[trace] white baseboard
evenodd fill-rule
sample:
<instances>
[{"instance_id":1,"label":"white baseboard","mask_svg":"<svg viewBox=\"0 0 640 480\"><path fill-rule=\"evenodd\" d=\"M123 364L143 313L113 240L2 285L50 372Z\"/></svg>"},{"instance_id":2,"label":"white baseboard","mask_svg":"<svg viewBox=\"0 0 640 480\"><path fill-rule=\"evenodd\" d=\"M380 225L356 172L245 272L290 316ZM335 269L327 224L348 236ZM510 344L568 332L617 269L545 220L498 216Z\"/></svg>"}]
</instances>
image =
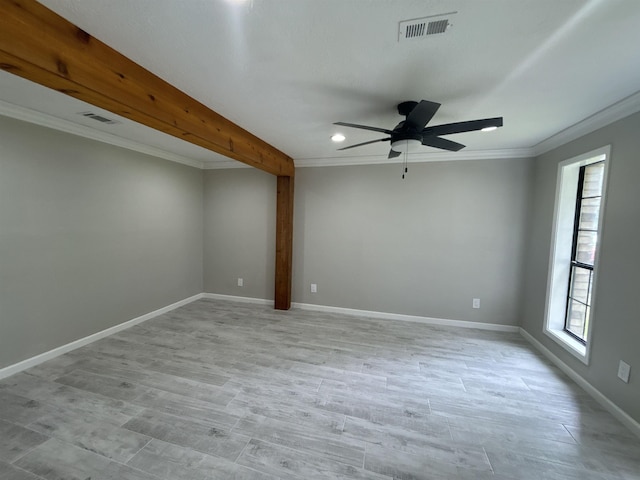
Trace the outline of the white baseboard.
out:
<instances>
[{"instance_id":1,"label":"white baseboard","mask_svg":"<svg viewBox=\"0 0 640 480\"><path fill-rule=\"evenodd\" d=\"M292 308L302 310L344 314L351 316L367 317L372 318L413 322L434 325L451 326L465 328L470 328L517 333L519 330L519 326L504 325L445 319L381 312L311 304L292 302ZM208 293L204 293L203 298L232 301L246 303L265 305L273 305L273 300Z\"/></svg>"},{"instance_id":2,"label":"white baseboard","mask_svg":"<svg viewBox=\"0 0 640 480\"><path fill-rule=\"evenodd\" d=\"M236 302L263 305L269 305L273 306L274 302L273 300L263 299L251 297L246 297L229 295L210 293L203 293L201 298L219 300Z\"/></svg>"},{"instance_id":3,"label":"white baseboard","mask_svg":"<svg viewBox=\"0 0 640 480\"><path fill-rule=\"evenodd\" d=\"M0 369L0 379L5 378L71 351L131 327L197 300L203 297L203 294L198 294L143 315L93 334L35 356L15 364Z\"/></svg>"},{"instance_id":4,"label":"white baseboard","mask_svg":"<svg viewBox=\"0 0 640 480\"><path fill-rule=\"evenodd\" d=\"M437 318L400 314L336 307L312 304L298 303L292 303L292 307L297 309L333 313L338 313L353 316L357 316L381 319L404 321L426 324L488 330L507 332L519 332L519 326L485 323Z\"/></svg>"},{"instance_id":5,"label":"white baseboard","mask_svg":"<svg viewBox=\"0 0 640 480\"><path fill-rule=\"evenodd\" d=\"M520 334L546 357L566 374L590 395L604 408L628 428L635 434L640 437L640 424L597 389L571 368L524 329L520 328Z\"/></svg>"}]
</instances>

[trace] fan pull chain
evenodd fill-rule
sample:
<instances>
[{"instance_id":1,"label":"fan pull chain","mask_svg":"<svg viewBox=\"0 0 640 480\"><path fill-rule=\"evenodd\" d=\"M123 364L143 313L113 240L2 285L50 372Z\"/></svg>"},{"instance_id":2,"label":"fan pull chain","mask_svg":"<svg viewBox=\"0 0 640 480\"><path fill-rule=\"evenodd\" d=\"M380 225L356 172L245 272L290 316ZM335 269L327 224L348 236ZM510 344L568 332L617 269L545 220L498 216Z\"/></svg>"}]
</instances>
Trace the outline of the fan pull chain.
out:
<instances>
[{"instance_id":1,"label":"fan pull chain","mask_svg":"<svg viewBox=\"0 0 640 480\"><path fill-rule=\"evenodd\" d=\"M402 179L405 179L405 174L408 173L408 151L405 151L404 153L403 168Z\"/></svg>"}]
</instances>

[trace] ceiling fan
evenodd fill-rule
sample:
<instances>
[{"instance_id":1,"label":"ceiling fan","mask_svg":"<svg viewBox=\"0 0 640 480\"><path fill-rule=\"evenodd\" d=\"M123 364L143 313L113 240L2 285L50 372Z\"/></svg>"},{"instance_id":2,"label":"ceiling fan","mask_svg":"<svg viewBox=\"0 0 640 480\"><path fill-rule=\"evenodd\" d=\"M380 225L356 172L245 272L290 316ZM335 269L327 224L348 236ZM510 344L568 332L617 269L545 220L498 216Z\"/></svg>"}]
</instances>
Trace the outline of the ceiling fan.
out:
<instances>
[{"instance_id":1,"label":"ceiling fan","mask_svg":"<svg viewBox=\"0 0 640 480\"><path fill-rule=\"evenodd\" d=\"M479 130L492 130L503 125L503 118L499 117L459 122L426 127L427 123L431 120L442 104L425 100L418 102L408 101L398 104L398 113L407 118L400 122L393 130L342 122L337 122L333 124L349 127L379 132L389 135L389 137L369 141L341 148L338 150L345 150L379 142L391 141L391 147L388 158L395 158L406 152L414 151L420 146L428 146L450 151L460 151L465 145L443 138L440 136Z\"/></svg>"}]
</instances>

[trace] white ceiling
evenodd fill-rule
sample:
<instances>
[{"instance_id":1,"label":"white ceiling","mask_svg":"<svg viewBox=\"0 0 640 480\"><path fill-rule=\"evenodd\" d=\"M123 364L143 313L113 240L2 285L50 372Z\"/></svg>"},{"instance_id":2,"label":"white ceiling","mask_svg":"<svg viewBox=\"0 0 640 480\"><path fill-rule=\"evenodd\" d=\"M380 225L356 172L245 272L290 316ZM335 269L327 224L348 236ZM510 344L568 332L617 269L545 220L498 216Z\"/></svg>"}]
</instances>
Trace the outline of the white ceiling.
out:
<instances>
[{"instance_id":1,"label":"white ceiling","mask_svg":"<svg viewBox=\"0 0 640 480\"><path fill-rule=\"evenodd\" d=\"M293 157L298 165L373 163L386 161L389 143L380 143L339 153L329 137L339 130L347 136L346 145L381 138L378 133L333 126L332 122L343 121L392 129L401 119L394 106L401 101L426 99L443 104L430 125L503 115L504 127L492 133L471 132L447 137L468 146L457 154L425 147L413 160L483 155L522 156L560 132L637 93L640 88L640 3L635 0L248 0L243 3L225 0L40 0L46 6L219 113ZM102 111L4 72L0 73L0 112L43 123L108 141L187 163L209 166L237 164L221 156L128 121L110 127L77 115L78 111ZM398 43L399 21L456 11L446 34Z\"/></svg>"}]
</instances>

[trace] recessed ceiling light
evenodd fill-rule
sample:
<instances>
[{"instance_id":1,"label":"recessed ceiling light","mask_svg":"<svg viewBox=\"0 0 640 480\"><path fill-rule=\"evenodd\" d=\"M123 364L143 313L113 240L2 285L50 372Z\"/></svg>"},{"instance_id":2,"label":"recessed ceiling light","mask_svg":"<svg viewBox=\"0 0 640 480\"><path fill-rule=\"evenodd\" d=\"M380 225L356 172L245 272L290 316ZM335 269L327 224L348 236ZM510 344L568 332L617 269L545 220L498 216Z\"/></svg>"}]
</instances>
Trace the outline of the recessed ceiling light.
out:
<instances>
[{"instance_id":1,"label":"recessed ceiling light","mask_svg":"<svg viewBox=\"0 0 640 480\"><path fill-rule=\"evenodd\" d=\"M483 132L488 132L496 130L499 127L495 126L491 126L480 129Z\"/></svg>"},{"instance_id":2,"label":"recessed ceiling light","mask_svg":"<svg viewBox=\"0 0 640 480\"><path fill-rule=\"evenodd\" d=\"M332 141L335 142L340 142L344 141L346 137L344 135L340 133L335 133L331 138Z\"/></svg>"}]
</instances>

